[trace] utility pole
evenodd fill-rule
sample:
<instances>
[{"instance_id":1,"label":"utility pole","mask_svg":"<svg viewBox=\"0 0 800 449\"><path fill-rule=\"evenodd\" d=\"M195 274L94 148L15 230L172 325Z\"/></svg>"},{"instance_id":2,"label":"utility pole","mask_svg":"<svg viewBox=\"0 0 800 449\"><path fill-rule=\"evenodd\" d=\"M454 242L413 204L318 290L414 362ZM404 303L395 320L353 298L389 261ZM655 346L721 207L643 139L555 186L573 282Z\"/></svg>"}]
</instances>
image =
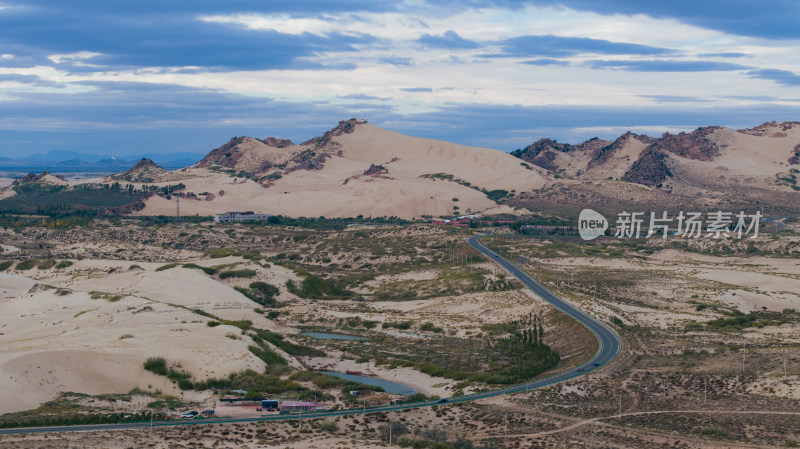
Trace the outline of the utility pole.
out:
<instances>
[{"instance_id":1,"label":"utility pole","mask_svg":"<svg viewBox=\"0 0 800 449\"><path fill-rule=\"evenodd\" d=\"M507 434L508 428L507 415L508 414L504 413L504 442L507 442Z\"/></svg>"},{"instance_id":2,"label":"utility pole","mask_svg":"<svg viewBox=\"0 0 800 449\"><path fill-rule=\"evenodd\" d=\"M746 355L746 340L743 340L743 351L742 356L743 354L742 363L742 374L744 377L745 373Z\"/></svg>"},{"instance_id":3,"label":"utility pole","mask_svg":"<svg viewBox=\"0 0 800 449\"><path fill-rule=\"evenodd\" d=\"M707 403L707 377L705 377L704 380L704 405L708 404Z\"/></svg>"},{"instance_id":4,"label":"utility pole","mask_svg":"<svg viewBox=\"0 0 800 449\"><path fill-rule=\"evenodd\" d=\"M787 376L786 367L786 357L785 348L782 355L783 363L783 368L784 376L783 374L784 380Z\"/></svg>"},{"instance_id":5,"label":"utility pole","mask_svg":"<svg viewBox=\"0 0 800 449\"><path fill-rule=\"evenodd\" d=\"M622 415L622 392L620 389L619 396L619 418L621 421Z\"/></svg>"},{"instance_id":6,"label":"utility pole","mask_svg":"<svg viewBox=\"0 0 800 449\"><path fill-rule=\"evenodd\" d=\"M149 435L149 439L152 440L152 436L153 422L153 411L151 408L151 419Z\"/></svg>"}]
</instances>

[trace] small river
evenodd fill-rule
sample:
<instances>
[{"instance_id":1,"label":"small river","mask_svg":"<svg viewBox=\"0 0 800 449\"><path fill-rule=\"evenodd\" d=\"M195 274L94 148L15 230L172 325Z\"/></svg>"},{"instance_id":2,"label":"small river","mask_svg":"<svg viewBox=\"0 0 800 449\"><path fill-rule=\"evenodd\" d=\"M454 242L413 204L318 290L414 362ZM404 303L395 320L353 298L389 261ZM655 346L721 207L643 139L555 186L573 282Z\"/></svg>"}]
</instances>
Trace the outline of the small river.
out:
<instances>
[{"instance_id":1,"label":"small river","mask_svg":"<svg viewBox=\"0 0 800 449\"><path fill-rule=\"evenodd\" d=\"M340 378L345 380L357 382L369 385L378 386L382 387L387 393L398 394L408 396L415 394L417 391L410 387L397 383L374 377L342 373L322 371L322 373Z\"/></svg>"}]
</instances>

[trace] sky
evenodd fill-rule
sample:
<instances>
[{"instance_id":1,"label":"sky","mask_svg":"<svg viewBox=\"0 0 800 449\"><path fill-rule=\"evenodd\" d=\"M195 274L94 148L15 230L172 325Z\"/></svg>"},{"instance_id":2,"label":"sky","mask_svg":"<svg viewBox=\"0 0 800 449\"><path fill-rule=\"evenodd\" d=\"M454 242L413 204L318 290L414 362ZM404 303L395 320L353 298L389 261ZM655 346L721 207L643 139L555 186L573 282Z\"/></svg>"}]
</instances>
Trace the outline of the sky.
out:
<instances>
[{"instance_id":1,"label":"sky","mask_svg":"<svg viewBox=\"0 0 800 449\"><path fill-rule=\"evenodd\" d=\"M595 136L611 140L627 130L655 136L713 124L743 129L768 121L800 120L800 1L776 0L768 3L738 0L666 1L616 0L607 1L349 0L345 1L163 0L0 0L0 157L24 157L57 149L121 158L147 153L208 152L235 136L291 138L296 143L321 134L343 120L357 116L383 128L410 135L512 151L545 136L573 144Z\"/></svg>"}]
</instances>

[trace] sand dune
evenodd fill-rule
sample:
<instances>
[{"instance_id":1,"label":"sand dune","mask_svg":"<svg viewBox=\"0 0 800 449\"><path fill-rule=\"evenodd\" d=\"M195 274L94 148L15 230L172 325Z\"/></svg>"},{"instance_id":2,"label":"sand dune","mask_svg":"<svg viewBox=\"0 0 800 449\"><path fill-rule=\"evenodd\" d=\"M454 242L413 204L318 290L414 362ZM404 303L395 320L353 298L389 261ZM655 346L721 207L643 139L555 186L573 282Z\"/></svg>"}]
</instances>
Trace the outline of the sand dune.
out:
<instances>
[{"instance_id":1,"label":"sand dune","mask_svg":"<svg viewBox=\"0 0 800 449\"><path fill-rule=\"evenodd\" d=\"M198 194L198 199L182 201L181 206L182 213L207 215L232 210L249 210L293 216L325 217L372 216L396 216L404 218L418 218L424 215L438 216L459 212L480 212L497 206L479 189L519 192L540 188L547 183L540 171L525 168L519 159L499 150L469 147L440 141L410 137L365 123L357 126L354 132L333 137L332 141L337 151L315 149L313 143L277 149L254 139L244 139L237 147L241 155L236 168L259 167L265 160L274 163L287 163L291 156L314 151L330 151L321 169L285 170L279 179L269 182L237 178L198 166L187 169L186 173L195 177L181 181L187 186L186 193ZM137 213L143 215L174 214L174 202L155 197L148 200L145 208ZM371 165L384 167L384 173L365 174ZM423 178L435 174L452 175L452 180ZM215 196L210 202L206 200L205 191ZM275 171L268 168L262 175Z\"/></svg>"},{"instance_id":2,"label":"sand dune","mask_svg":"<svg viewBox=\"0 0 800 449\"><path fill-rule=\"evenodd\" d=\"M112 274L99 275L93 269L104 265L105 271L120 265L119 261L79 261L67 272L42 281L0 273L0 374L0 413L31 409L65 391L88 393L126 392L135 387L146 388L150 386L171 394L180 393L171 382L144 370L143 363L149 356L162 356L169 362L178 362L197 379L222 376L245 368L263 369L264 363L248 351L249 338L242 338L240 328L224 325L209 328L207 318L191 311L197 308L226 319L237 320L248 319L260 328L275 329L274 323L253 310L257 305L236 291L197 270L177 268L155 272L156 264L138 263L144 269L124 270L119 267Z\"/></svg>"}]
</instances>

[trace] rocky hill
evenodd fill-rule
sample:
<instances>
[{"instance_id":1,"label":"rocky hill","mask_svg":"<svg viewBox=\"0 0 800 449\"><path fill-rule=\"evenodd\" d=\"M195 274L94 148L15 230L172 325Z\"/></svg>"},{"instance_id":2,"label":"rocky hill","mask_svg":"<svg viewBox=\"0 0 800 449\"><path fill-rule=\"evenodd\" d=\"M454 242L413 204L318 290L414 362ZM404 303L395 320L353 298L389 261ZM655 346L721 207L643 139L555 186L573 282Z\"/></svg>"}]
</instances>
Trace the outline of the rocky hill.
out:
<instances>
[{"instance_id":1,"label":"rocky hill","mask_svg":"<svg viewBox=\"0 0 800 449\"><path fill-rule=\"evenodd\" d=\"M142 158L129 170L125 172L112 175L111 179L119 181L125 181L139 183L153 183L167 181L171 177L169 171L161 167L151 160L146 158Z\"/></svg>"},{"instance_id":2,"label":"rocky hill","mask_svg":"<svg viewBox=\"0 0 800 449\"><path fill-rule=\"evenodd\" d=\"M547 189L537 192L529 192L513 202L518 205L545 207L563 206L591 200L617 207L624 204L692 205L707 207L734 202L752 208L754 204L760 207L795 208L798 186L797 182L800 166L800 122L768 122L754 128L735 131L731 129L717 126L700 127L690 132L664 133L659 139L627 132L610 144L596 138L577 145L561 144L544 138L512 154L529 163L546 170L557 180Z\"/></svg>"},{"instance_id":3,"label":"rocky hill","mask_svg":"<svg viewBox=\"0 0 800 449\"><path fill-rule=\"evenodd\" d=\"M497 208L503 199L543 187L547 181L543 170L524 163L505 152L407 136L378 128L364 120L355 118L341 122L321 135L297 145L287 141L238 137L211 151L203 160L181 172L187 178L180 181L187 186L183 194L188 200L180 206L187 213L211 214L232 210L253 210L293 216L394 216L409 218L484 211ZM171 213L175 206L164 199L151 198L142 214Z\"/></svg>"},{"instance_id":4,"label":"rocky hill","mask_svg":"<svg viewBox=\"0 0 800 449\"><path fill-rule=\"evenodd\" d=\"M178 180L185 186L181 208L185 213L207 215L232 210L252 210L292 216L393 216L412 218L486 212L503 212L592 207L617 208L658 204L667 207L729 208L734 204L744 207L771 207L782 210L797 208L797 177L800 172L800 122L771 122L740 131L717 126L702 127L688 132L651 137L627 132L613 141L595 138L579 144L567 144L544 138L511 153L408 136L382 129L360 119L344 120L319 136L297 145L286 139L237 137L215 149L194 166L174 172L166 171L146 159L112 179L157 184ZM170 214L175 206L167 198L152 197L140 214Z\"/></svg>"}]
</instances>

